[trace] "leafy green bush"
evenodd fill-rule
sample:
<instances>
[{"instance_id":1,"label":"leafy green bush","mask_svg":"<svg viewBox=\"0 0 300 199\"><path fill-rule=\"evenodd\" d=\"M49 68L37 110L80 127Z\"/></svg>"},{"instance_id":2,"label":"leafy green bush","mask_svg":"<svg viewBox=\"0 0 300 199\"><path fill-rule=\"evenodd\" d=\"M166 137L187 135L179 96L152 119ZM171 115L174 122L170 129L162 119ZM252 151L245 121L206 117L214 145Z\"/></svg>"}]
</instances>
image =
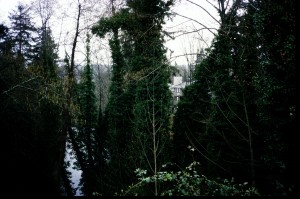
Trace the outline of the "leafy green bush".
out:
<instances>
[{"instance_id":1,"label":"leafy green bush","mask_svg":"<svg viewBox=\"0 0 300 199\"><path fill-rule=\"evenodd\" d=\"M195 166L200 164L197 162L193 162L187 167L182 171L175 172L169 171L158 172L156 176L147 176L147 170L136 169L136 174L139 180L139 182L131 186L130 185L126 191L122 190L120 195L134 195L136 196L141 194L143 189L150 184L154 183L155 179L159 182L163 190L160 190L160 195L163 196L254 196L260 195L255 188L250 186L247 182L241 184L235 183L233 177L231 180L218 178L219 179L212 180L203 175L198 174ZM164 168L167 165L163 165Z\"/></svg>"}]
</instances>

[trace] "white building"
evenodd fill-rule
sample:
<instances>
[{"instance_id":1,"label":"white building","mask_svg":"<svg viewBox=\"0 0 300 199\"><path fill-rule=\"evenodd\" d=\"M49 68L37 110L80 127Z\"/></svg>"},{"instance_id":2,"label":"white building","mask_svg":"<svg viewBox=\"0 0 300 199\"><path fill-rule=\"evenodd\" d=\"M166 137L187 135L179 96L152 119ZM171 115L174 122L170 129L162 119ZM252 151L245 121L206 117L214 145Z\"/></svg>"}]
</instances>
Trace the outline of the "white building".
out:
<instances>
[{"instance_id":1,"label":"white building","mask_svg":"<svg viewBox=\"0 0 300 199\"><path fill-rule=\"evenodd\" d=\"M201 63L203 61L205 54L204 56L204 51L202 48L198 54L197 52L197 56L195 62L187 66L182 66L177 68L177 72L175 73L173 73L171 84L169 84L169 89L171 90L173 99L173 108L174 112L176 111L178 103L180 99L183 94L183 90L186 86L191 84L194 82L193 78L193 74L195 70L196 65Z\"/></svg>"},{"instance_id":2,"label":"white building","mask_svg":"<svg viewBox=\"0 0 300 199\"><path fill-rule=\"evenodd\" d=\"M186 86L187 85L185 81L184 83L183 80L182 76L173 76L172 78L172 82L173 83L169 84L169 88L172 93L173 100L173 110L175 111L177 109L177 105L180 99L180 98L183 94L183 90Z\"/></svg>"}]
</instances>

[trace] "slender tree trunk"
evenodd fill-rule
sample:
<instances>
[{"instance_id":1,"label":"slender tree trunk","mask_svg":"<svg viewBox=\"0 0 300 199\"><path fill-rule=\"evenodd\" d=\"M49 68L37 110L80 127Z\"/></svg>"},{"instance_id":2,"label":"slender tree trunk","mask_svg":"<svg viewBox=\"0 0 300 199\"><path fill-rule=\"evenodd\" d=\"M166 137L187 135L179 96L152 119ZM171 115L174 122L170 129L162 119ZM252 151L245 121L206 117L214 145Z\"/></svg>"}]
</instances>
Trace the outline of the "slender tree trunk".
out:
<instances>
[{"instance_id":1,"label":"slender tree trunk","mask_svg":"<svg viewBox=\"0 0 300 199\"><path fill-rule=\"evenodd\" d=\"M74 62L75 52L79 30L79 21L81 13L81 7L79 3L78 9L79 7L78 12L76 30L74 39L72 47L71 62L70 66L68 61L67 60L66 67L68 73L65 87L66 91L65 90L66 99L66 103L63 109L64 124L63 125L62 129L61 136L59 136L59 160L58 165L59 167L63 167L64 163L65 152L66 146L68 132L71 138L71 141L75 151L76 151L76 144L72 138L73 137L72 126L72 117L70 112L72 111L71 104L73 104L72 99L74 92L75 79L74 74L74 67L75 63ZM78 156L80 160L80 155L76 154L78 159ZM61 172L58 174L61 174L57 176L62 176ZM57 170L61 171L61 169Z\"/></svg>"},{"instance_id":2,"label":"slender tree trunk","mask_svg":"<svg viewBox=\"0 0 300 199\"><path fill-rule=\"evenodd\" d=\"M154 100L153 98L152 105L152 126L153 142L153 150L154 166L154 170L155 182L154 180L155 186L155 196L159 195L158 194L157 185L157 151L156 134L156 128L155 111L154 104Z\"/></svg>"},{"instance_id":3,"label":"slender tree trunk","mask_svg":"<svg viewBox=\"0 0 300 199\"><path fill-rule=\"evenodd\" d=\"M79 25L81 14L81 4L79 4L78 7L78 13L76 23L76 30L73 43L72 45L71 62L69 74L70 72L71 76L74 76L74 69L75 65L74 61L75 55L75 51L77 43L77 41L79 34Z\"/></svg>"},{"instance_id":4,"label":"slender tree trunk","mask_svg":"<svg viewBox=\"0 0 300 199\"><path fill-rule=\"evenodd\" d=\"M243 91L243 101L244 109L246 120L248 132L249 152L250 150L250 164L251 176L252 184L254 187L255 183L255 176L254 159L253 142L252 138L252 134L249 121L247 108L246 105L244 93Z\"/></svg>"},{"instance_id":5,"label":"slender tree trunk","mask_svg":"<svg viewBox=\"0 0 300 199\"><path fill-rule=\"evenodd\" d=\"M63 108L62 114L64 119L62 129L58 138L59 147L58 156L58 164L57 162L55 171L57 172L56 177L57 182L59 182L60 179L63 179L63 173L61 172L64 165L65 152L66 148L67 137L69 128L70 125L71 127L70 121L71 123L70 108L71 99L70 92L70 79L67 79L66 86L66 93L65 91L66 98L66 102Z\"/></svg>"}]
</instances>

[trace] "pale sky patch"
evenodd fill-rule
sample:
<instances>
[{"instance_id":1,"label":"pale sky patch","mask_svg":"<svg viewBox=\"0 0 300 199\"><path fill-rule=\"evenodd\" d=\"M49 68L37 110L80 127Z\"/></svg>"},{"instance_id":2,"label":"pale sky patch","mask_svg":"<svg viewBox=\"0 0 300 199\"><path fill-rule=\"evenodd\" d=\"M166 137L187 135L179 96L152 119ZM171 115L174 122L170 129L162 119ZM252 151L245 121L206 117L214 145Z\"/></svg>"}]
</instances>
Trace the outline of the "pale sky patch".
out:
<instances>
[{"instance_id":1,"label":"pale sky patch","mask_svg":"<svg viewBox=\"0 0 300 199\"><path fill-rule=\"evenodd\" d=\"M164 26L164 30L168 32L176 32L180 31L182 33L200 30L194 33L187 34L177 37L173 40L167 36L165 45L168 49L167 56L172 64L185 65L190 64L187 62L191 62L195 61L196 55L190 55L182 56L180 55L191 54L199 52L202 47L204 49L210 46L211 41L214 36L211 32L204 28L201 24L208 28L218 28L218 24L208 13L198 6L189 2L186 0L177 0L175 5L171 10L183 16L193 19L194 21L178 16L174 17L172 20L168 20ZM75 23L74 19L77 14L70 11L76 9L75 4L70 7L63 6L67 4L74 1L70 0L64 0L63 2L57 1L60 3L59 10L56 10L56 17L52 17L51 26L55 40L60 42L60 47L59 54L61 58L64 58L65 51L70 51L70 46L68 46L72 41L72 33L74 33ZM15 10L19 0L0 0L0 22L8 25L9 23L8 14ZM217 10L205 0L191 0L195 3L206 9L215 19L219 20ZM79 39L80 44L78 45L77 54L77 62L82 62L84 59L84 39L86 35L82 34ZM103 44L98 44L105 46L100 48L103 52L108 50L107 42L103 42ZM22 3L30 4L33 0L21 0ZM67 12L69 16L65 16L62 20L62 14ZM216 4L216 1L210 0L211 3ZM95 22L99 19L95 18L93 19ZM211 29L211 31L216 32L216 30ZM33 20L36 24L39 22ZM97 42L101 42L98 38Z\"/></svg>"}]
</instances>

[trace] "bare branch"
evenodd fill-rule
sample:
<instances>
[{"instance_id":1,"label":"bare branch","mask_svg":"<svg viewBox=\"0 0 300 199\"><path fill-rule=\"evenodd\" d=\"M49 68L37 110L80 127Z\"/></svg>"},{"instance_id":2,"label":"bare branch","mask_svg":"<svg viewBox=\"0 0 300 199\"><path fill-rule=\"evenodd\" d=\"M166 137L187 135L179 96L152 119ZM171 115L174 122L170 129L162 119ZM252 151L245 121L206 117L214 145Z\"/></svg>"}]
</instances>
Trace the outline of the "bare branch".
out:
<instances>
[{"instance_id":1,"label":"bare branch","mask_svg":"<svg viewBox=\"0 0 300 199\"><path fill-rule=\"evenodd\" d=\"M34 80L38 78L34 77L30 79L20 83L20 84L14 86L10 88L10 89L3 92L1 93L3 94L7 94L16 88L20 87L25 88L29 90L33 90L33 89L23 86L25 83L29 83L29 82Z\"/></svg>"},{"instance_id":2,"label":"bare branch","mask_svg":"<svg viewBox=\"0 0 300 199\"><path fill-rule=\"evenodd\" d=\"M189 0L185 0L201 8L208 14L210 14L208 15L212 17L212 19L213 19L219 24L221 25L221 23L214 17L204 8L198 4L195 3Z\"/></svg>"},{"instance_id":3,"label":"bare branch","mask_svg":"<svg viewBox=\"0 0 300 199\"><path fill-rule=\"evenodd\" d=\"M209 28L203 24L196 20L189 17L184 16L179 14L175 12L173 13L181 17L188 19L197 23L201 25L205 28L215 36L217 36L216 33L215 33L212 31L210 30L213 29L218 30L215 28Z\"/></svg>"}]
</instances>

